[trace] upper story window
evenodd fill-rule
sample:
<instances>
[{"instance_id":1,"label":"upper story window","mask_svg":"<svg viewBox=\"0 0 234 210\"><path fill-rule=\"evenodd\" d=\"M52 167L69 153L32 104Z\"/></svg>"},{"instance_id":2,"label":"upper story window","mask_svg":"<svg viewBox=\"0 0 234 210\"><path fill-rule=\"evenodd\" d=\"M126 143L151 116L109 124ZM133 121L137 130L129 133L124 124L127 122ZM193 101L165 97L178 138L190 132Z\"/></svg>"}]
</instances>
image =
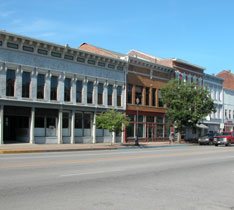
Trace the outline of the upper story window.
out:
<instances>
[{"instance_id":1,"label":"upper story window","mask_svg":"<svg viewBox=\"0 0 234 210\"><path fill-rule=\"evenodd\" d=\"M123 66L117 66L117 70L122 71L123 71Z\"/></svg>"},{"instance_id":2,"label":"upper story window","mask_svg":"<svg viewBox=\"0 0 234 210\"><path fill-rule=\"evenodd\" d=\"M139 104L142 104L142 91L144 89L140 86L136 86L135 91L135 102L137 105L136 99L139 98Z\"/></svg>"},{"instance_id":3,"label":"upper story window","mask_svg":"<svg viewBox=\"0 0 234 210\"><path fill-rule=\"evenodd\" d=\"M67 53L64 57L64 59L71 60L73 60L74 57L70 55L67 55Z\"/></svg>"},{"instance_id":4,"label":"upper story window","mask_svg":"<svg viewBox=\"0 0 234 210\"><path fill-rule=\"evenodd\" d=\"M150 95L150 91L149 93L150 90L147 86L145 89L145 105L149 106L147 105L149 105Z\"/></svg>"},{"instance_id":5,"label":"upper story window","mask_svg":"<svg viewBox=\"0 0 234 210\"><path fill-rule=\"evenodd\" d=\"M83 83L82 81L78 80L76 83L76 102L78 103L82 103L82 97Z\"/></svg>"},{"instance_id":6,"label":"upper story window","mask_svg":"<svg viewBox=\"0 0 234 210\"><path fill-rule=\"evenodd\" d=\"M164 105L162 101L161 90L159 88L159 94L158 97L159 95L158 101L159 99L159 107L164 107Z\"/></svg>"},{"instance_id":7,"label":"upper story window","mask_svg":"<svg viewBox=\"0 0 234 210\"><path fill-rule=\"evenodd\" d=\"M231 119L231 110L229 110L229 119Z\"/></svg>"},{"instance_id":8,"label":"upper story window","mask_svg":"<svg viewBox=\"0 0 234 210\"><path fill-rule=\"evenodd\" d=\"M57 100L57 91L58 81L58 77L56 76L51 76L51 85L50 96L50 100Z\"/></svg>"},{"instance_id":9,"label":"upper story window","mask_svg":"<svg viewBox=\"0 0 234 210\"><path fill-rule=\"evenodd\" d=\"M61 58L61 53L59 53L52 51L51 54L51 56Z\"/></svg>"},{"instance_id":10,"label":"upper story window","mask_svg":"<svg viewBox=\"0 0 234 210\"><path fill-rule=\"evenodd\" d=\"M77 57L77 61L83 63L85 62L85 58L79 57Z\"/></svg>"},{"instance_id":11,"label":"upper story window","mask_svg":"<svg viewBox=\"0 0 234 210\"><path fill-rule=\"evenodd\" d=\"M34 48L33 47L23 46L23 50L25 51L32 52L34 51Z\"/></svg>"},{"instance_id":12,"label":"upper story window","mask_svg":"<svg viewBox=\"0 0 234 210\"><path fill-rule=\"evenodd\" d=\"M227 109L225 109L225 118L227 118Z\"/></svg>"},{"instance_id":13,"label":"upper story window","mask_svg":"<svg viewBox=\"0 0 234 210\"><path fill-rule=\"evenodd\" d=\"M90 60L89 58L88 63L88 64L95 65L95 60Z\"/></svg>"},{"instance_id":14,"label":"upper story window","mask_svg":"<svg viewBox=\"0 0 234 210\"><path fill-rule=\"evenodd\" d=\"M39 49L37 50L38 54L47 55L48 53L48 51L43 49Z\"/></svg>"},{"instance_id":15,"label":"upper story window","mask_svg":"<svg viewBox=\"0 0 234 210\"><path fill-rule=\"evenodd\" d=\"M104 84L100 83L98 85L98 104L103 104L103 85Z\"/></svg>"},{"instance_id":16,"label":"upper story window","mask_svg":"<svg viewBox=\"0 0 234 210\"><path fill-rule=\"evenodd\" d=\"M152 106L156 106L156 98L157 94L156 96L157 91L156 93L156 88L152 88Z\"/></svg>"},{"instance_id":17,"label":"upper story window","mask_svg":"<svg viewBox=\"0 0 234 210\"><path fill-rule=\"evenodd\" d=\"M6 96L14 96L15 84L15 80L16 76L15 74L15 70L11 70L9 69L7 70L6 79Z\"/></svg>"},{"instance_id":18,"label":"upper story window","mask_svg":"<svg viewBox=\"0 0 234 210\"><path fill-rule=\"evenodd\" d=\"M89 81L87 84L87 103L92 104L93 102L93 82Z\"/></svg>"},{"instance_id":19,"label":"upper story window","mask_svg":"<svg viewBox=\"0 0 234 210\"><path fill-rule=\"evenodd\" d=\"M20 48L18 46L18 44L7 42L7 47L9 48L16 49Z\"/></svg>"},{"instance_id":20,"label":"upper story window","mask_svg":"<svg viewBox=\"0 0 234 210\"><path fill-rule=\"evenodd\" d=\"M108 64L108 68L114 69L115 67L116 66L112 64Z\"/></svg>"},{"instance_id":21,"label":"upper story window","mask_svg":"<svg viewBox=\"0 0 234 210\"><path fill-rule=\"evenodd\" d=\"M64 84L65 82L64 87L64 101L71 101L71 78L65 78Z\"/></svg>"},{"instance_id":22,"label":"upper story window","mask_svg":"<svg viewBox=\"0 0 234 210\"><path fill-rule=\"evenodd\" d=\"M108 85L108 105L112 105L112 99L113 89L113 85Z\"/></svg>"},{"instance_id":23,"label":"upper story window","mask_svg":"<svg viewBox=\"0 0 234 210\"><path fill-rule=\"evenodd\" d=\"M0 39L0 46L2 46L2 41Z\"/></svg>"},{"instance_id":24,"label":"upper story window","mask_svg":"<svg viewBox=\"0 0 234 210\"><path fill-rule=\"evenodd\" d=\"M31 76L30 72L23 72L22 77L22 97L29 98L30 92L30 88Z\"/></svg>"},{"instance_id":25,"label":"upper story window","mask_svg":"<svg viewBox=\"0 0 234 210\"><path fill-rule=\"evenodd\" d=\"M121 103L122 92L122 88L123 87L119 86L117 88L117 106L121 106L121 105L122 101Z\"/></svg>"},{"instance_id":26,"label":"upper story window","mask_svg":"<svg viewBox=\"0 0 234 210\"><path fill-rule=\"evenodd\" d=\"M98 62L98 66L105 67L105 63L103 62Z\"/></svg>"},{"instance_id":27,"label":"upper story window","mask_svg":"<svg viewBox=\"0 0 234 210\"><path fill-rule=\"evenodd\" d=\"M37 98L40 99L44 99L44 94L45 80L45 75L43 74L38 74L37 79Z\"/></svg>"}]
</instances>

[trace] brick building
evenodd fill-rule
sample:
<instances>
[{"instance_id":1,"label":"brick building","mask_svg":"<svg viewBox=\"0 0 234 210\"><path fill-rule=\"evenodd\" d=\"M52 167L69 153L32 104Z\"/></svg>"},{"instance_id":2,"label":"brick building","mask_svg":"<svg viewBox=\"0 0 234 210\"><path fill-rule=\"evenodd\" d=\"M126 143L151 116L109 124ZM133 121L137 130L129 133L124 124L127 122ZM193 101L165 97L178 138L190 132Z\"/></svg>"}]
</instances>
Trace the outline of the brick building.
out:
<instances>
[{"instance_id":1,"label":"brick building","mask_svg":"<svg viewBox=\"0 0 234 210\"><path fill-rule=\"evenodd\" d=\"M136 140L136 136L139 137L139 141L161 141L168 140L169 133L169 129L166 128L166 124L167 120L165 114L166 109L165 105L161 102L160 88L170 80L174 75L174 69L160 64L155 63L153 59L150 60L133 55L131 50L127 55L111 51L91 45L84 43L78 48L85 50L112 57L126 60L128 63L126 91L127 99L126 113L131 119L129 126L125 129L125 142ZM137 98L139 99L139 103L137 105ZM137 111L138 113L138 120L137 117Z\"/></svg>"}]
</instances>

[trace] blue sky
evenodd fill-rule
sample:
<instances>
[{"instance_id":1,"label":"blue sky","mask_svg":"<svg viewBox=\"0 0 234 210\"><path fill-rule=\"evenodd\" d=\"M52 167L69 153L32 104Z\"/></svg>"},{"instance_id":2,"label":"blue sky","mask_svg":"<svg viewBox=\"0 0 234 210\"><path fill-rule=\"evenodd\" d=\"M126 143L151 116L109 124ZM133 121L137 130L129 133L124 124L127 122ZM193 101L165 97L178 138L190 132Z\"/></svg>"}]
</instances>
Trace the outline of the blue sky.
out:
<instances>
[{"instance_id":1,"label":"blue sky","mask_svg":"<svg viewBox=\"0 0 234 210\"><path fill-rule=\"evenodd\" d=\"M179 58L206 68L206 73L217 73L224 69L231 69L234 73L234 61L233 57L234 43L234 0L228 0L146 0L142 1L134 0L120 0L116 1L106 0L40 0L0 0L0 29L15 33L61 44L68 44L73 47L77 47L84 42L122 53L126 53L132 49L134 49L157 56L165 58Z\"/></svg>"}]
</instances>

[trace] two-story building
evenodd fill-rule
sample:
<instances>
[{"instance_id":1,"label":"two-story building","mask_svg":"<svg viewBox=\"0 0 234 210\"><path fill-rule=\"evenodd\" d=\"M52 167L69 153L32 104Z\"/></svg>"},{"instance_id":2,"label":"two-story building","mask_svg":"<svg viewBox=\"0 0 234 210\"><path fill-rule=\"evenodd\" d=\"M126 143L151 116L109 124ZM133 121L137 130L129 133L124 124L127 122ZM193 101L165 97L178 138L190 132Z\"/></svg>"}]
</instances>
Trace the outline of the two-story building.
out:
<instances>
[{"instance_id":1,"label":"two-story building","mask_svg":"<svg viewBox=\"0 0 234 210\"><path fill-rule=\"evenodd\" d=\"M105 142L111 140L109 132L105 130L96 128L95 121L97 114L108 109L115 109L124 112L126 108L126 98L125 91L127 62L122 59L107 56L85 51L65 45L65 46L32 38L10 33L4 31L0 31L0 144L13 142L46 143L88 143ZM115 138L117 142L123 141L123 134Z\"/></svg>"},{"instance_id":2,"label":"two-story building","mask_svg":"<svg viewBox=\"0 0 234 210\"><path fill-rule=\"evenodd\" d=\"M101 48L85 43L80 46L80 49L89 51L112 57L125 59L128 63L127 76L126 93L127 99L126 113L130 118L130 122L125 131L125 142L134 141L137 137L139 141L163 141L168 140L169 132L169 128L166 127L167 119L165 115L166 109L165 105L162 103L160 91L163 85L167 83L174 75L174 69L160 64L155 63L153 60L146 59L145 57L136 55L134 50L132 50L126 55L118 53Z\"/></svg>"}]
</instances>

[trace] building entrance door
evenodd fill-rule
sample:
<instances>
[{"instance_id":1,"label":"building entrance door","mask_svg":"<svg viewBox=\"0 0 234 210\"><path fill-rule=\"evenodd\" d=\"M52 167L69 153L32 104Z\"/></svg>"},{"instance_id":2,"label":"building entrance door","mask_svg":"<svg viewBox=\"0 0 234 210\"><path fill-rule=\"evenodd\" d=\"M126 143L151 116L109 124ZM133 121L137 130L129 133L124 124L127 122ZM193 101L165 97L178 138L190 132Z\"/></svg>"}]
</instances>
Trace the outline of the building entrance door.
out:
<instances>
[{"instance_id":1,"label":"building entrance door","mask_svg":"<svg viewBox=\"0 0 234 210\"><path fill-rule=\"evenodd\" d=\"M156 137L155 126L153 123L152 124L148 124L147 127L147 138L149 142L152 142L155 137Z\"/></svg>"}]
</instances>

